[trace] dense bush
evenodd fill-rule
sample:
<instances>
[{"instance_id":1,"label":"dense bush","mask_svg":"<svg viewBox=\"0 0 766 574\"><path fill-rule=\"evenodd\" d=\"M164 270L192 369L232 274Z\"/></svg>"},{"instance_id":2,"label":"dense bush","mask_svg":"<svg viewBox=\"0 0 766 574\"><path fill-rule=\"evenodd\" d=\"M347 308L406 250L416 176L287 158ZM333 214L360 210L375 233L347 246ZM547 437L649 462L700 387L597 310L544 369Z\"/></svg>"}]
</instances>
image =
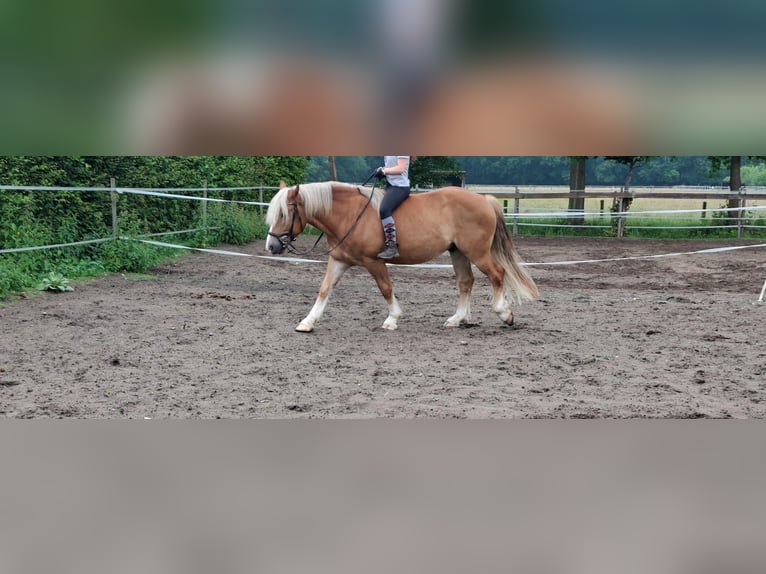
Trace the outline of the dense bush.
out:
<instances>
[{"instance_id":1,"label":"dense bush","mask_svg":"<svg viewBox=\"0 0 766 574\"><path fill-rule=\"evenodd\" d=\"M201 188L208 185L208 197L244 201L269 201L274 193L243 190L220 191L215 188L233 187L276 186L280 180L303 182L308 162L307 157L41 157L0 157L0 184L20 186L95 187L109 188L112 176L120 188ZM0 190L0 249L51 245L112 237L111 197L109 191L50 191ZM209 230L187 235L173 236L172 243L207 246L223 243L241 244L265 236L267 229L257 207L208 202L206 216L203 221L201 202L131 194L118 194L119 236L131 238L141 235L196 228L206 224ZM167 249L129 240L120 240L88 245L0 255L0 300L13 292L35 287L52 274L72 279L119 271L142 272L175 253Z\"/></svg>"},{"instance_id":2,"label":"dense bush","mask_svg":"<svg viewBox=\"0 0 766 574\"><path fill-rule=\"evenodd\" d=\"M225 204L217 203L209 206L204 230L196 232L192 238L192 245L199 247L205 247L222 243L235 244L244 244L255 239L264 239L268 231L268 227L261 216L252 209L236 204ZM196 228L203 228L201 217L195 223Z\"/></svg>"}]
</instances>

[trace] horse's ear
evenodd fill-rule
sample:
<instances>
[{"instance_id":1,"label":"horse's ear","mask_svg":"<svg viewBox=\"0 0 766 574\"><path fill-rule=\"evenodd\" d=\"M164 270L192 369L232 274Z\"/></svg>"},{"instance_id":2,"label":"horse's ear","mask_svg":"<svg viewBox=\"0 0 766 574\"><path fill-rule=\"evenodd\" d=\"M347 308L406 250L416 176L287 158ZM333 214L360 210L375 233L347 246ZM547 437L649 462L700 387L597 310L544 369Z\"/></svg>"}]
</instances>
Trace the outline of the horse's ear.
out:
<instances>
[{"instance_id":1,"label":"horse's ear","mask_svg":"<svg viewBox=\"0 0 766 574\"><path fill-rule=\"evenodd\" d=\"M282 189L286 187L287 187L286 182L284 180L280 180L279 184L279 188Z\"/></svg>"}]
</instances>

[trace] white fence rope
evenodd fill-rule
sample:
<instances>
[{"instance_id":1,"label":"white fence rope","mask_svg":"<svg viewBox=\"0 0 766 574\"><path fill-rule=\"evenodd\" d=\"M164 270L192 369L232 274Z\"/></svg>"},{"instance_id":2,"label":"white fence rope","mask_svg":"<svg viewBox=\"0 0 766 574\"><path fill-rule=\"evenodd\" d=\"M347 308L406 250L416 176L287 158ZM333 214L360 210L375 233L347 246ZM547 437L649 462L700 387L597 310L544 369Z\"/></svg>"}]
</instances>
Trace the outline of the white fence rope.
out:
<instances>
[{"instance_id":1,"label":"white fence rope","mask_svg":"<svg viewBox=\"0 0 766 574\"><path fill-rule=\"evenodd\" d=\"M240 204L265 207L270 203L235 200L186 195L168 192L182 191L191 192L242 191L276 191L278 187L261 186L253 187L161 188L32 186L18 186L0 185L0 190L21 191L43 191L110 192L184 200ZM532 223L518 220L541 218L582 218L587 216L593 218L617 218L634 219L650 215L685 214L704 214L708 213L761 211L766 210L766 205L740 208L708 208L704 209L660 210L608 212L561 211L526 213L506 213L505 217L516 225L533 227L576 228L608 228L608 225L582 225L539 223ZM14 248L0 250L0 254L24 252L92 244L114 240L114 237L51 245ZM639 226L631 224L631 229L723 229L735 227L730 225L679 226ZM191 230L173 231L139 236L133 239L188 233L203 230L199 228ZM743 223L739 227L751 229L762 229L766 226L747 224ZM168 244L164 246L181 249L193 249L186 246ZM478 192L491 194L494 190L485 189ZM235 252L222 252L214 250L210 252L233 254ZM291 257L284 260L297 261ZM743 195L742 199L747 199L747 195ZM304 260L309 263L315 260ZM526 200L535 200L531 197Z\"/></svg>"},{"instance_id":2,"label":"white fence rope","mask_svg":"<svg viewBox=\"0 0 766 574\"><path fill-rule=\"evenodd\" d=\"M0 190L19 191L75 191L79 192L84 191L111 191L113 188L105 187L72 187L50 186L26 186L4 185L0 185Z\"/></svg>"},{"instance_id":3,"label":"white fence rope","mask_svg":"<svg viewBox=\"0 0 766 574\"><path fill-rule=\"evenodd\" d=\"M251 191L278 189L277 187L271 186L226 187L178 188L123 188L101 187L76 187L54 186L28 186L0 185L0 190L23 191L104 191L115 191L119 189L127 190L148 191L166 191L170 192L181 191L195 192L214 191L242 191L253 190ZM192 196L183 196L186 197L194 197Z\"/></svg>"},{"instance_id":4,"label":"white fence rope","mask_svg":"<svg viewBox=\"0 0 766 574\"><path fill-rule=\"evenodd\" d=\"M184 195L130 188L114 188L115 191L119 193L158 197L174 199L180 199L209 202L216 202L248 205L261 206L268 206L269 202L257 202L237 200L229 200L217 198ZM223 188L216 188L214 189L208 189L208 191L218 191ZM257 190L257 188L252 189Z\"/></svg>"},{"instance_id":5,"label":"white fence rope","mask_svg":"<svg viewBox=\"0 0 766 574\"><path fill-rule=\"evenodd\" d=\"M525 266L556 266L611 262L662 258L693 255L721 253L745 249L766 248L766 243L758 244L720 247L691 251L646 255L618 257L598 259L560 261L546 262L528 262L521 264ZM122 237L122 239L136 241L163 247L242 257L251 257L269 260L302 263L327 263L327 260L321 260L287 257L259 255L230 251L191 247L137 238ZM414 264L410 265L388 264L396 267L418 268L451 269L452 264Z\"/></svg>"},{"instance_id":6,"label":"white fence rope","mask_svg":"<svg viewBox=\"0 0 766 574\"><path fill-rule=\"evenodd\" d=\"M0 185L0 190L15 191L94 192L115 192L121 194L129 194L160 197L164 198L240 204L268 207L268 202L253 202L176 194L164 192L169 191L203 192L232 191L272 191L280 188L267 186L247 187L169 188L136 188L114 187L75 187L53 186L30 186ZM0 254L19 253L96 244L115 240L115 236L90 240L47 245L0 249ZM186 230L147 234L138 237L156 237L191 233L205 230L201 228L195 228ZM207 231L217 229L216 227L206 227Z\"/></svg>"},{"instance_id":7,"label":"white fence rope","mask_svg":"<svg viewBox=\"0 0 766 574\"><path fill-rule=\"evenodd\" d=\"M20 186L0 185L0 190L17 191L59 191L82 192L116 192L120 194L129 194L159 197L173 199L181 199L212 202L220 202L262 206L268 206L268 202L253 202L177 194L167 192L175 192L179 191L192 192L243 191L266 191L277 190L278 188L269 186L251 187L168 188L91 187L32 186Z\"/></svg>"},{"instance_id":8,"label":"white fence rope","mask_svg":"<svg viewBox=\"0 0 766 574\"><path fill-rule=\"evenodd\" d=\"M623 216L629 218L638 218L649 215L669 215L719 212L758 211L762 211L766 210L766 205L761 206L755 206L735 208L717 208L695 209L673 210L641 210L623 211L587 212L578 210L568 211L527 212L511 213L506 213L506 219L562 218L580 218L584 217L601 218L618 217Z\"/></svg>"},{"instance_id":9,"label":"white fence rope","mask_svg":"<svg viewBox=\"0 0 766 574\"><path fill-rule=\"evenodd\" d=\"M248 257L252 257L254 255L229 251L204 248L197 248L176 244L169 243L146 239L129 237L121 237L118 239L129 241L134 241L142 243L166 248L190 250L207 253L224 255Z\"/></svg>"},{"instance_id":10,"label":"white fence rope","mask_svg":"<svg viewBox=\"0 0 766 574\"><path fill-rule=\"evenodd\" d=\"M121 194L129 194L195 201L216 202L261 206L268 206L269 202L257 202L204 197L171 193L179 191L194 192L237 191L270 191L280 189L272 186L227 187L189 188L146 188L124 187L74 187L52 186L22 186L0 185L0 190L31 191L85 191L110 192L114 191ZM652 215L704 213L750 211L759 211L766 210L766 205L756 206L727 208L721 207L715 208L672 210L647 210L607 211L601 212L577 210L557 211L538 211L546 208L533 208L536 212L512 213L506 213L506 219L553 218L614 217L624 217L628 218ZM499 188L498 190L473 190L477 193L484 194L505 191ZM688 189L709 189L703 187L683 186ZM748 196L744 193L740 199L747 200ZM534 200L534 197L527 197L526 200ZM538 199L545 199L544 195Z\"/></svg>"},{"instance_id":11,"label":"white fence rope","mask_svg":"<svg viewBox=\"0 0 766 574\"><path fill-rule=\"evenodd\" d=\"M4 249L0 250L0 254L13 253L17 253L49 249L50 249L84 245L101 243L114 240L111 236L110 238L105 238L60 244L40 246L25 247Z\"/></svg>"}]
</instances>

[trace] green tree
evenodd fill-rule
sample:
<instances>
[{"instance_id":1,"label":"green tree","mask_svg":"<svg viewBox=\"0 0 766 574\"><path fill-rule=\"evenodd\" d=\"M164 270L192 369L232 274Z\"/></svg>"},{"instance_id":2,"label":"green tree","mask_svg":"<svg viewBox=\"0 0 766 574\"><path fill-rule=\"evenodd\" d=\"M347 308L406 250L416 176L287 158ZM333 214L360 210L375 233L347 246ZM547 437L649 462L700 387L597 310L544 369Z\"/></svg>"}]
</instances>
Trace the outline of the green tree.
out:
<instances>
[{"instance_id":1,"label":"green tree","mask_svg":"<svg viewBox=\"0 0 766 574\"><path fill-rule=\"evenodd\" d=\"M625 193L629 193L630 188L636 167L642 164L648 163L655 158L652 156L605 156L605 160L627 167L624 177L623 190ZM624 201L624 208L627 212L632 202L632 198L626 198ZM618 210L620 206L616 206L614 210Z\"/></svg>"},{"instance_id":2,"label":"green tree","mask_svg":"<svg viewBox=\"0 0 766 574\"><path fill-rule=\"evenodd\" d=\"M368 163L363 156L334 156L336 168L336 176L339 181L348 182L363 182L370 174L373 168L368 165ZM325 181L329 179L333 179L330 168L328 156L312 156L308 164L306 180L310 182ZM380 159L375 165L379 165Z\"/></svg>"},{"instance_id":3,"label":"green tree","mask_svg":"<svg viewBox=\"0 0 766 574\"><path fill-rule=\"evenodd\" d=\"M760 159L741 167L741 176L742 184L749 187L752 186L757 186L762 187L766 186L766 164Z\"/></svg>"},{"instance_id":4,"label":"green tree","mask_svg":"<svg viewBox=\"0 0 766 574\"><path fill-rule=\"evenodd\" d=\"M741 173L742 162L743 156L709 156L711 173L720 171L724 169L728 169L728 179L730 192L739 192L742 186ZM742 207L741 200L737 198L729 198L724 206L729 210L736 210ZM737 218L731 216L736 212L734 211L727 211L727 216L725 219L727 225L733 225L737 223Z\"/></svg>"},{"instance_id":5,"label":"green tree","mask_svg":"<svg viewBox=\"0 0 766 574\"><path fill-rule=\"evenodd\" d=\"M418 186L423 187L441 187L447 185L459 185L463 178L464 173L456 159L450 156L418 156L415 160L411 162L409 174L412 187Z\"/></svg>"},{"instance_id":6,"label":"green tree","mask_svg":"<svg viewBox=\"0 0 766 574\"><path fill-rule=\"evenodd\" d=\"M570 191L585 191L587 156L572 156L570 159L570 170L569 185ZM569 218L569 223L573 225L577 224L582 225L585 221L584 215L585 201L585 197L570 197L568 204L568 211L577 212L583 214L582 216Z\"/></svg>"},{"instance_id":7,"label":"green tree","mask_svg":"<svg viewBox=\"0 0 766 574\"><path fill-rule=\"evenodd\" d=\"M605 160L627 167L623 187L623 192L629 193L630 187L636 166L647 163L654 158L651 156L605 156ZM632 204L632 198L628 197L614 200L611 209L614 214L623 211L627 212ZM618 236L622 236L624 230L620 228L624 224L624 220L621 216L618 220L612 220L612 230L616 232Z\"/></svg>"}]
</instances>

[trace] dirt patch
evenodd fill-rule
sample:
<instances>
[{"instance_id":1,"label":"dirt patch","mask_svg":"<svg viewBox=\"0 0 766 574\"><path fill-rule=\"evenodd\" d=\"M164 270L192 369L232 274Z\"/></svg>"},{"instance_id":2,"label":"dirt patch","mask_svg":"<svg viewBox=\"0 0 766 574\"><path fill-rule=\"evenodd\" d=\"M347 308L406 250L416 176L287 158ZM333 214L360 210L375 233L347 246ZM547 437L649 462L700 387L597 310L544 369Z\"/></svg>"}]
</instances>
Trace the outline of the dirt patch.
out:
<instances>
[{"instance_id":1,"label":"dirt patch","mask_svg":"<svg viewBox=\"0 0 766 574\"><path fill-rule=\"evenodd\" d=\"M458 297L451 270L395 267L390 271L404 314L395 333L380 329L387 309L370 276L362 269L351 269L340 283L313 334L295 333L294 328L312 306L325 266L206 254L188 255L156 268L147 280L114 275L80 285L72 292L19 300L0 307L0 416L24 418L357 418L374 417L505 418L762 418L766 413L766 307L754 304L766 277L766 248L755 248L723 253L530 268L542 294L539 300L515 308L516 325L505 327L489 308L489 283L478 271L473 303L474 326L447 330L441 325L454 312ZM721 246L723 242L522 238L516 244L525 261L533 263L682 252ZM262 241L232 250L263 255ZM304 248L314 242L302 237Z\"/></svg>"}]
</instances>

